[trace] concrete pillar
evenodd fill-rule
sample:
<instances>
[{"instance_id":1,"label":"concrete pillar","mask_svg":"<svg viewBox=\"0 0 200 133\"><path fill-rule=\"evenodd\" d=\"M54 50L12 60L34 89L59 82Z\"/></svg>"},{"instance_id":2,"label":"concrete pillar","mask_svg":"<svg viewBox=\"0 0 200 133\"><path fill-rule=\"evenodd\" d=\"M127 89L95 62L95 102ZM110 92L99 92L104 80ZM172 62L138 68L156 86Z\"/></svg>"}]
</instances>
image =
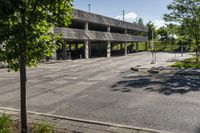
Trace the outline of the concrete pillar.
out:
<instances>
[{"instance_id":1,"label":"concrete pillar","mask_svg":"<svg viewBox=\"0 0 200 133\"><path fill-rule=\"evenodd\" d=\"M107 26L107 32L110 32L110 26Z\"/></svg>"},{"instance_id":2,"label":"concrete pillar","mask_svg":"<svg viewBox=\"0 0 200 133\"><path fill-rule=\"evenodd\" d=\"M139 52L139 46L138 48L139 44L138 46L139 42L136 42L136 52Z\"/></svg>"},{"instance_id":3,"label":"concrete pillar","mask_svg":"<svg viewBox=\"0 0 200 133\"><path fill-rule=\"evenodd\" d=\"M124 42L124 54L126 57L127 53L127 42Z\"/></svg>"},{"instance_id":4,"label":"concrete pillar","mask_svg":"<svg viewBox=\"0 0 200 133\"><path fill-rule=\"evenodd\" d=\"M65 41L63 45L62 43L62 60L66 60L66 43Z\"/></svg>"},{"instance_id":5,"label":"concrete pillar","mask_svg":"<svg viewBox=\"0 0 200 133\"><path fill-rule=\"evenodd\" d=\"M86 40L85 41L84 47L85 59L89 59L89 42L90 41Z\"/></svg>"},{"instance_id":6,"label":"concrete pillar","mask_svg":"<svg viewBox=\"0 0 200 133\"><path fill-rule=\"evenodd\" d=\"M147 51L148 47L148 42L145 42L145 51Z\"/></svg>"},{"instance_id":7,"label":"concrete pillar","mask_svg":"<svg viewBox=\"0 0 200 133\"><path fill-rule=\"evenodd\" d=\"M78 43L74 44L76 45L76 51L78 51Z\"/></svg>"},{"instance_id":8,"label":"concrete pillar","mask_svg":"<svg viewBox=\"0 0 200 133\"><path fill-rule=\"evenodd\" d=\"M132 47L131 51L133 54L134 45L133 41L132 43L131 41L131 49Z\"/></svg>"},{"instance_id":9,"label":"concrete pillar","mask_svg":"<svg viewBox=\"0 0 200 133\"><path fill-rule=\"evenodd\" d=\"M85 22L84 25L85 30L89 30L88 29L89 25L88 27L88 22Z\"/></svg>"},{"instance_id":10,"label":"concrete pillar","mask_svg":"<svg viewBox=\"0 0 200 133\"><path fill-rule=\"evenodd\" d=\"M109 40L107 43L107 57L110 57L111 55L111 42Z\"/></svg>"},{"instance_id":11,"label":"concrete pillar","mask_svg":"<svg viewBox=\"0 0 200 133\"><path fill-rule=\"evenodd\" d=\"M72 57L72 45L73 44L69 43L69 55L68 56L70 57L68 57L71 61Z\"/></svg>"},{"instance_id":12,"label":"concrete pillar","mask_svg":"<svg viewBox=\"0 0 200 133\"><path fill-rule=\"evenodd\" d=\"M73 44L69 43L69 50L71 53L72 49L72 45Z\"/></svg>"},{"instance_id":13,"label":"concrete pillar","mask_svg":"<svg viewBox=\"0 0 200 133\"><path fill-rule=\"evenodd\" d=\"M48 58L47 56L47 58L51 60L57 60L57 52L55 48L53 51L53 52L52 56ZM56 41L54 44L56 48Z\"/></svg>"},{"instance_id":14,"label":"concrete pillar","mask_svg":"<svg viewBox=\"0 0 200 133\"><path fill-rule=\"evenodd\" d=\"M91 51L92 53L92 48L91 43L92 42L88 41L88 45L89 53L89 59L92 55L92 54Z\"/></svg>"},{"instance_id":15,"label":"concrete pillar","mask_svg":"<svg viewBox=\"0 0 200 133\"><path fill-rule=\"evenodd\" d=\"M126 28L125 30L125 34L127 34L128 33Z\"/></svg>"},{"instance_id":16,"label":"concrete pillar","mask_svg":"<svg viewBox=\"0 0 200 133\"><path fill-rule=\"evenodd\" d=\"M122 50L123 43L121 43L120 46L120 50Z\"/></svg>"},{"instance_id":17,"label":"concrete pillar","mask_svg":"<svg viewBox=\"0 0 200 133\"><path fill-rule=\"evenodd\" d=\"M124 51L126 56L127 54L128 51L127 50L127 42L124 42ZM128 31L129 30L125 29L125 34L128 35Z\"/></svg>"},{"instance_id":18,"label":"concrete pillar","mask_svg":"<svg viewBox=\"0 0 200 133\"><path fill-rule=\"evenodd\" d=\"M111 43L111 53L113 50L113 45L115 44Z\"/></svg>"}]
</instances>

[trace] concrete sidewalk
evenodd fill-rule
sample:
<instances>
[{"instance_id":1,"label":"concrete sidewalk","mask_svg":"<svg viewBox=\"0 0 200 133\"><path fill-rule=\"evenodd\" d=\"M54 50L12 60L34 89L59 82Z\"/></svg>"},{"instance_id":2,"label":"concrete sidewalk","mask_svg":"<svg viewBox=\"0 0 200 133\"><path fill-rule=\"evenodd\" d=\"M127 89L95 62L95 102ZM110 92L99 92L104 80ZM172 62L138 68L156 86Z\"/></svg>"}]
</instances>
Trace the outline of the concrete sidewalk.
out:
<instances>
[{"instance_id":1,"label":"concrete sidewalk","mask_svg":"<svg viewBox=\"0 0 200 133\"><path fill-rule=\"evenodd\" d=\"M55 125L58 131L64 133L109 133L170 133L168 132L151 129L146 128L138 127L131 126L118 124L89 120L76 118L63 116L46 114L35 112L28 112L28 122L31 123L36 123L47 122L51 124ZM20 111L15 109L7 108L0 107L0 114L6 113L6 114L10 115L13 120L15 121L19 121L20 115Z\"/></svg>"}]
</instances>

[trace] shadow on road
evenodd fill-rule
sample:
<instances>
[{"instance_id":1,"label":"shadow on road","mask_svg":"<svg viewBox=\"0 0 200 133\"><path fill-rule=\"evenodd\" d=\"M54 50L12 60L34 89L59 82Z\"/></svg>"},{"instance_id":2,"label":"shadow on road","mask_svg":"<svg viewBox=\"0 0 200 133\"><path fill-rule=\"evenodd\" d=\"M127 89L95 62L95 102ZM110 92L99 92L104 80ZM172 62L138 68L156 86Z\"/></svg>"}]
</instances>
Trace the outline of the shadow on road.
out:
<instances>
[{"instance_id":1,"label":"shadow on road","mask_svg":"<svg viewBox=\"0 0 200 133\"><path fill-rule=\"evenodd\" d=\"M166 95L178 94L182 94L182 95L192 91L200 91L200 76L196 75L191 75L187 76L175 74L167 73L159 73L157 74L145 73L135 72L138 73L133 76L128 76L123 77L121 81L119 81L111 86L112 87L112 91L129 92L140 89L141 91L141 89L145 91L152 92L157 92Z\"/></svg>"},{"instance_id":2,"label":"shadow on road","mask_svg":"<svg viewBox=\"0 0 200 133\"><path fill-rule=\"evenodd\" d=\"M200 133L200 127L197 128L195 133Z\"/></svg>"}]
</instances>

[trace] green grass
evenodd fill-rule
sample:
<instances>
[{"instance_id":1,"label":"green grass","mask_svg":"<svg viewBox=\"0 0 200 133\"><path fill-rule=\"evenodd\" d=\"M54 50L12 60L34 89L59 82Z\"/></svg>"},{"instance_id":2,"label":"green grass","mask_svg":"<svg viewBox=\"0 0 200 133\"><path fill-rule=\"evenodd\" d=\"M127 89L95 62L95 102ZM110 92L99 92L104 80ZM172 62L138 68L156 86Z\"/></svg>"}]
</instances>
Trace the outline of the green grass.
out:
<instances>
[{"instance_id":1,"label":"green grass","mask_svg":"<svg viewBox=\"0 0 200 133\"><path fill-rule=\"evenodd\" d=\"M10 115L6 115L5 113L3 114L1 114L0 117L0 133L10 133L17 132L21 129L18 128L21 127L18 125L20 124L16 122L11 119ZM42 122L40 123L36 123L28 125L32 127L29 128L31 129L30 132L33 133L54 133L55 131L55 126L46 122Z\"/></svg>"},{"instance_id":2,"label":"green grass","mask_svg":"<svg viewBox=\"0 0 200 133\"><path fill-rule=\"evenodd\" d=\"M32 126L32 128L31 132L36 133L53 133L55 128L55 126L51 124L44 122L43 122L39 124L38 123L34 123Z\"/></svg>"},{"instance_id":3,"label":"green grass","mask_svg":"<svg viewBox=\"0 0 200 133\"><path fill-rule=\"evenodd\" d=\"M188 59L184 59L186 60L176 62L175 64L171 65L171 67L184 68L192 68L199 69L200 68L200 64L198 63L196 63L196 58L190 58Z\"/></svg>"},{"instance_id":4,"label":"green grass","mask_svg":"<svg viewBox=\"0 0 200 133\"><path fill-rule=\"evenodd\" d=\"M0 133L11 133L12 129L12 121L9 115L3 114L0 116Z\"/></svg>"}]
</instances>

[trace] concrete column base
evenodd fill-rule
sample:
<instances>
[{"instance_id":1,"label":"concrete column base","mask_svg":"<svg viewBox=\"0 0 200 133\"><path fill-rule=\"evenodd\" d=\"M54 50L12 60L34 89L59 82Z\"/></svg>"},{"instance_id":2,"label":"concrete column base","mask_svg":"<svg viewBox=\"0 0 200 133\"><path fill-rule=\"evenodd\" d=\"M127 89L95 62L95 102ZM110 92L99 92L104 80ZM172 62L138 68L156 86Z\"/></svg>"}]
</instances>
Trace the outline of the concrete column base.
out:
<instances>
[{"instance_id":1,"label":"concrete column base","mask_svg":"<svg viewBox=\"0 0 200 133\"><path fill-rule=\"evenodd\" d=\"M51 57L48 57L48 59L53 60L57 60L57 52L55 48ZM56 42L54 45L56 46Z\"/></svg>"},{"instance_id":2,"label":"concrete column base","mask_svg":"<svg viewBox=\"0 0 200 133\"><path fill-rule=\"evenodd\" d=\"M107 57L110 57L111 55L111 42L109 40L107 43Z\"/></svg>"},{"instance_id":3,"label":"concrete column base","mask_svg":"<svg viewBox=\"0 0 200 133\"><path fill-rule=\"evenodd\" d=\"M65 60L66 60L66 42L64 42L64 44L62 46L62 59Z\"/></svg>"},{"instance_id":4,"label":"concrete column base","mask_svg":"<svg viewBox=\"0 0 200 133\"><path fill-rule=\"evenodd\" d=\"M126 57L127 53L127 42L124 42L124 54Z\"/></svg>"},{"instance_id":5,"label":"concrete column base","mask_svg":"<svg viewBox=\"0 0 200 133\"><path fill-rule=\"evenodd\" d=\"M86 40L85 41L84 47L85 59L89 59L89 42L90 41Z\"/></svg>"}]
</instances>

